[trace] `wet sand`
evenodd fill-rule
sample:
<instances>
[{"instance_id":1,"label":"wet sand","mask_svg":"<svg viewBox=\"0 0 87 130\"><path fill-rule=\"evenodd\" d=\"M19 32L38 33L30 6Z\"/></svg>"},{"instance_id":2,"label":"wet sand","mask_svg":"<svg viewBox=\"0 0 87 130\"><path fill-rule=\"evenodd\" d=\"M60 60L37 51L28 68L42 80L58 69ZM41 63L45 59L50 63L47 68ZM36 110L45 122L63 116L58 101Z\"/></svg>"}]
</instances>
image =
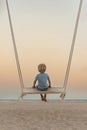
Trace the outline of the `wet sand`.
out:
<instances>
[{"instance_id":1,"label":"wet sand","mask_svg":"<svg viewBox=\"0 0 87 130\"><path fill-rule=\"evenodd\" d=\"M87 130L87 102L72 102L68 101L58 102L60 101L52 102L42 102L44 101L27 102L21 101L23 102L0 102L0 130Z\"/></svg>"}]
</instances>

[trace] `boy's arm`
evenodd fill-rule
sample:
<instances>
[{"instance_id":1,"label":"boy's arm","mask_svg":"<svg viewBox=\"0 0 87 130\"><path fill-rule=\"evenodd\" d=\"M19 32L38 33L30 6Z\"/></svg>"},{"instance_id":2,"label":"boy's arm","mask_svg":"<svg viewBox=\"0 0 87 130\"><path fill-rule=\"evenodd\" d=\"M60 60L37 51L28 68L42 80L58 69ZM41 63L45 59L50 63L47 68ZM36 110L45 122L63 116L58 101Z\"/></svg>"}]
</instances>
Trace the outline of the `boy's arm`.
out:
<instances>
[{"instance_id":1,"label":"boy's arm","mask_svg":"<svg viewBox=\"0 0 87 130\"><path fill-rule=\"evenodd\" d=\"M48 79L49 87L50 89L51 87L51 83L50 79Z\"/></svg>"},{"instance_id":2,"label":"boy's arm","mask_svg":"<svg viewBox=\"0 0 87 130\"><path fill-rule=\"evenodd\" d=\"M35 85L37 80L35 79L33 83L33 86L31 87L35 88Z\"/></svg>"}]
</instances>

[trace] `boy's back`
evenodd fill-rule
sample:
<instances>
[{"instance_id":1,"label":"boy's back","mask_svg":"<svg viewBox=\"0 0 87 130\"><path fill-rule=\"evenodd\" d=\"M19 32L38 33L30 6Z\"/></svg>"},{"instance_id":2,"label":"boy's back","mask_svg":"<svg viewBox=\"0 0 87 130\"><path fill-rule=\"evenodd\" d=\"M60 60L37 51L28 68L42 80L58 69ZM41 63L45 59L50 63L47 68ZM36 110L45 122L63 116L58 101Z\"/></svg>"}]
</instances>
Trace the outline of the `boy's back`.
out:
<instances>
[{"instance_id":1,"label":"boy's back","mask_svg":"<svg viewBox=\"0 0 87 130\"><path fill-rule=\"evenodd\" d=\"M39 81L38 82L38 86L37 87L41 89L48 88L48 82L47 82L49 79L49 77L47 73L40 73L36 75L35 80Z\"/></svg>"}]
</instances>

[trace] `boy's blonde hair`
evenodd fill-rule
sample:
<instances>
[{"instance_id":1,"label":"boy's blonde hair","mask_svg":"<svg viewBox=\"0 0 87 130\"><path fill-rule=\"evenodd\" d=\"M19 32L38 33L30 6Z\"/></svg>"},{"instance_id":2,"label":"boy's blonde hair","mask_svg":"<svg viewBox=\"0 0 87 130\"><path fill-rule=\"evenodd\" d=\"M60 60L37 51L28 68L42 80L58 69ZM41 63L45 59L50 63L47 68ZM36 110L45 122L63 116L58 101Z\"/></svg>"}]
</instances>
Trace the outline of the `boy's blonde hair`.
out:
<instances>
[{"instance_id":1,"label":"boy's blonde hair","mask_svg":"<svg viewBox=\"0 0 87 130\"><path fill-rule=\"evenodd\" d=\"M38 71L42 73L44 73L46 70L46 65L44 64L39 64L38 67Z\"/></svg>"}]
</instances>

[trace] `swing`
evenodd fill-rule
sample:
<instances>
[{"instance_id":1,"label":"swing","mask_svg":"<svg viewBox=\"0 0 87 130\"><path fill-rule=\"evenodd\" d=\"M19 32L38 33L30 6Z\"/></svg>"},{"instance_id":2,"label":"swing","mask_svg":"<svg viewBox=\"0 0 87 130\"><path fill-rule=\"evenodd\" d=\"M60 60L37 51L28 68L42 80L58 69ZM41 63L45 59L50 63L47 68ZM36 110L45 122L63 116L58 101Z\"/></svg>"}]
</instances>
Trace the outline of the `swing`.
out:
<instances>
[{"instance_id":1,"label":"swing","mask_svg":"<svg viewBox=\"0 0 87 130\"><path fill-rule=\"evenodd\" d=\"M17 67L19 78L21 89L21 94L20 98L23 98L24 95L31 94L60 94L60 98L63 100L66 94L66 90L69 76L71 64L73 53L76 39L78 26L79 21L80 17L81 11L83 0L80 0L79 8L78 11L76 21L73 35L71 47L69 57L66 71L64 80L63 87L54 87L47 89L49 90L44 91L40 91L35 88L27 87L24 86L24 85L21 69L19 59L17 49L14 35L12 23L11 18L9 7L8 0L6 0L7 11L9 20L10 27L12 38L14 50L15 56Z\"/></svg>"}]
</instances>

